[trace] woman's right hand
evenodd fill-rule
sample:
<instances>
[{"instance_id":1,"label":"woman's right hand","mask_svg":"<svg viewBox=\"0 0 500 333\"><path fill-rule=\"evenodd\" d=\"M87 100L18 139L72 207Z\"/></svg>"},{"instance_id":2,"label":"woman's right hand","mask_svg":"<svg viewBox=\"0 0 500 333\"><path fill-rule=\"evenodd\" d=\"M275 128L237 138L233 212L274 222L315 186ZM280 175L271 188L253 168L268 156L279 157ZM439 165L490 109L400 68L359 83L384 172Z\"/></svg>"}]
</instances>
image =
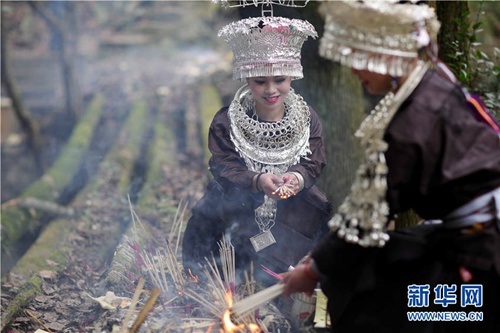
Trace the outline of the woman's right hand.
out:
<instances>
[{"instance_id":1,"label":"woman's right hand","mask_svg":"<svg viewBox=\"0 0 500 333\"><path fill-rule=\"evenodd\" d=\"M286 285L283 294L285 296L289 296L294 293L303 292L307 294L305 295L311 296L318 283L319 279L313 278L310 273L307 272L308 269L307 264L301 264L296 266L293 270L283 274L283 278L280 282Z\"/></svg>"},{"instance_id":2,"label":"woman's right hand","mask_svg":"<svg viewBox=\"0 0 500 333\"><path fill-rule=\"evenodd\" d=\"M282 185L283 181L282 178L274 174L270 173L265 173L260 176L258 180L259 180L258 184L256 184L258 189L259 189L263 192L269 197L276 200L280 200L282 199L278 195L273 193L278 187Z\"/></svg>"}]
</instances>

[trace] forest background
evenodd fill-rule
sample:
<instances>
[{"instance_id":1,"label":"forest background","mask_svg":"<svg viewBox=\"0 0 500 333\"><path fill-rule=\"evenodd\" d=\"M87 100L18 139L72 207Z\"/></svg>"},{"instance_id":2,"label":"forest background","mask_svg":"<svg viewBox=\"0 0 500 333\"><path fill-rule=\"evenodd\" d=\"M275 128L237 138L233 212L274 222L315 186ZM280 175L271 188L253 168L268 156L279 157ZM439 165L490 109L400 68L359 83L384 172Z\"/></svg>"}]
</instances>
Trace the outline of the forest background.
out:
<instances>
[{"instance_id":1,"label":"forest background","mask_svg":"<svg viewBox=\"0 0 500 333\"><path fill-rule=\"evenodd\" d=\"M84 281L107 279L114 253L131 225L128 197L144 221L157 231L159 238L168 239L173 221L183 211L182 219L188 219L190 206L199 199L208 180L206 138L209 123L214 113L230 101L239 84L231 79L231 53L227 45L215 36L222 26L241 17L255 15L255 9L225 9L208 1L2 1L1 55L2 61L1 166L2 238L2 330L19 320L19 313L28 306L38 309L32 302L47 279L39 276L41 271L82 275ZM348 192L359 160L359 148L352 135L364 115L381 96L369 98L348 70L317 56L317 40L305 43L303 55L304 77L293 86L318 112L324 124L329 162L319 183L336 208ZM500 42L500 6L494 1L441 1L433 4L443 24L439 37L440 56L470 90L479 93L493 114L500 118L500 78L499 74ZM318 3L312 0L307 7L294 10L275 8L275 14L310 20L321 36L323 23L317 12ZM21 303L14 302L27 287L35 291ZM50 278L58 287L63 279ZM55 268L47 262L58 262Z\"/></svg>"}]
</instances>

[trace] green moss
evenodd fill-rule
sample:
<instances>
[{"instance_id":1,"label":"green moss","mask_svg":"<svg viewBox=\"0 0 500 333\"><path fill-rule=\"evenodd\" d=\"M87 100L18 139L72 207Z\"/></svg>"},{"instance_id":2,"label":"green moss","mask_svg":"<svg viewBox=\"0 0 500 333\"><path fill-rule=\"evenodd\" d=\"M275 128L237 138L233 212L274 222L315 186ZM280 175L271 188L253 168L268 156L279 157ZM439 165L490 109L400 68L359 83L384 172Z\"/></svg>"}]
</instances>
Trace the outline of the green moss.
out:
<instances>
[{"instance_id":1,"label":"green moss","mask_svg":"<svg viewBox=\"0 0 500 333\"><path fill-rule=\"evenodd\" d=\"M71 226L70 222L66 220L60 219L51 222L44 230L37 240L16 264L12 271L14 273L26 277L26 278L43 270L51 270L57 272L63 269L67 263L64 253L70 248L70 244L67 244L67 236L69 233ZM57 266L52 266L47 263L47 259L57 263Z\"/></svg>"},{"instance_id":2,"label":"green moss","mask_svg":"<svg viewBox=\"0 0 500 333\"><path fill-rule=\"evenodd\" d=\"M100 95L96 95L92 101L86 113L75 128L70 138L54 164L39 180L34 183L19 196L23 198L33 197L41 200L54 201L58 198L60 193L68 184L78 169L87 150L93 135L93 132L100 117L104 101L104 97ZM23 235L32 231L39 225L39 220L42 214L38 211L12 206L2 209L2 252L8 252L13 244L15 244Z\"/></svg>"},{"instance_id":3,"label":"green moss","mask_svg":"<svg viewBox=\"0 0 500 333\"><path fill-rule=\"evenodd\" d=\"M154 128L154 140L148 153L149 159L151 162L147 174L147 179L153 182L162 178L163 174L162 169L163 165L175 165L177 161L165 152L175 152L174 137L173 130L167 126L164 122L157 121Z\"/></svg>"},{"instance_id":4,"label":"green moss","mask_svg":"<svg viewBox=\"0 0 500 333\"><path fill-rule=\"evenodd\" d=\"M101 186L111 186L107 183L103 183L103 174L111 170L113 174L118 174L117 192L127 192L135 162L140 155L141 143L146 131L147 118L149 114L149 109L146 101L137 101L134 104L114 144L105 157L99 166L98 175L94 176L91 182L79 193L79 197L84 197L90 193L98 191Z\"/></svg>"},{"instance_id":5,"label":"green moss","mask_svg":"<svg viewBox=\"0 0 500 333\"><path fill-rule=\"evenodd\" d=\"M31 212L26 209L22 209L15 207L3 209L1 215L2 221L2 240L1 245L2 253L8 253L12 247L12 246L23 234L28 233L33 231L33 224L30 223L31 220L37 220L40 216L40 214L35 212L36 211Z\"/></svg>"},{"instance_id":6,"label":"green moss","mask_svg":"<svg viewBox=\"0 0 500 333\"><path fill-rule=\"evenodd\" d=\"M114 146L106 158L106 159L111 160L118 164L119 168L120 176L118 185L120 189L126 189L130 184L130 178L132 175L134 164L140 154L141 145L146 129L147 118L149 113L149 109L147 103L141 100L135 102L117 141L118 144Z\"/></svg>"},{"instance_id":7,"label":"green moss","mask_svg":"<svg viewBox=\"0 0 500 333\"><path fill-rule=\"evenodd\" d=\"M35 275L30 279L29 283L25 284L16 296L9 304L8 306L2 314L1 328L2 332L7 328L10 323L24 310L25 306L31 302L36 296L42 293L41 287L42 283L41 279L38 275Z\"/></svg>"},{"instance_id":8,"label":"green moss","mask_svg":"<svg viewBox=\"0 0 500 333\"><path fill-rule=\"evenodd\" d=\"M55 200L58 196L63 188L67 185L78 169L87 150L103 108L104 98L102 95L96 95L92 101L84 116L78 123L74 130L72 135L61 152L59 157L53 165L40 180L36 182L32 185L23 193L23 197L34 197L47 200Z\"/></svg>"}]
</instances>

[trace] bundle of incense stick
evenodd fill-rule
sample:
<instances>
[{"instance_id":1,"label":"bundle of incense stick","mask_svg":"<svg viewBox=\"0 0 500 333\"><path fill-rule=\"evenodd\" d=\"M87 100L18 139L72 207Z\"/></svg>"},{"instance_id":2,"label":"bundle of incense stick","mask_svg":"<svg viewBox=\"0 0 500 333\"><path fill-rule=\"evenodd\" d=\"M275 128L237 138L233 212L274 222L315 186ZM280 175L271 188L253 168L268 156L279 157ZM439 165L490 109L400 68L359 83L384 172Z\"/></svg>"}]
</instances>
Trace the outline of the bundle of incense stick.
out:
<instances>
[{"instance_id":1,"label":"bundle of incense stick","mask_svg":"<svg viewBox=\"0 0 500 333\"><path fill-rule=\"evenodd\" d=\"M233 315L239 317L247 315L251 311L273 299L283 293L285 286L284 284L277 284L272 286L254 294L247 297L233 304L231 311Z\"/></svg>"},{"instance_id":2,"label":"bundle of incense stick","mask_svg":"<svg viewBox=\"0 0 500 333\"><path fill-rule=\"evenodd\" d=\"M224 235L222 235L222 240L218 242L219 248L219 252L221 261L222 271L227 290L230 290L234 297L235 291L236 278L235 259L235 253L234 248L230 241L227 241Z\"/></svg>"}]
</instances>

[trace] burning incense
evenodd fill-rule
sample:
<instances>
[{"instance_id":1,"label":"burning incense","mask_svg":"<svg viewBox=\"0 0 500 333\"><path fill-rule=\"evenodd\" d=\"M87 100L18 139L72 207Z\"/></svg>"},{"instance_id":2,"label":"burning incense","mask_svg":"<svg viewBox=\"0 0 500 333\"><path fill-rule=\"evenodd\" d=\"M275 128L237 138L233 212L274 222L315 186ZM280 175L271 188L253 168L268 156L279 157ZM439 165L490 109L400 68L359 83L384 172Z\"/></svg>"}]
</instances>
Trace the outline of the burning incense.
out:
<instances>
[{"instance_id":1,"label":"burning incense","mask_svg":"<svg viewBox=\"0 0 500 333\"><path fill-rule=\"evenodd\" d=\"M194 300L214 315L220 318L228 307L226 296L228 289L234 296L235 285L236 281L234 248L231 243L226 241L225 236L219 243L219 251L221 263L222 275L214 257L212 254L212 262L207 258L205 258L208 268L205 269L205 273L207 280L207 284L216 300L211 302L196 293L189 290L184 291L185 295Z\"/></svg>"},{"instance_id":2,"label":"burning incense","mask_svg":"<svg viewBox=\"0 0 500 333\"><path fill-rule=\"evenodd\" d=\"M168 241L170 245L172 243L174 239L174 235L176 235L177 236L176 243L174 250L174 254L176 255L178 254L179 244L182 237L181 235L183 228L184 220L184 216L187 206L188 208L188 203L183 204L182 199L177 208L169 235Z\"/></svg>"},{"instance_id":3,"label":"burning incense","mask_svg":"<svg viewBox=\"0 0 500 333\"><path fill-rule=\"evenodd\" d=\"M270 269L263 265L261 265L262 268L266 273L279 280L283 279L283 276L277 273L276 273Z\"/></svg>"},{"instance_id":4,"label":"burning incense","mask_svg":"<svg viewBox=\"0 0 500 333\"><path fill-rule=\"evenodd\" d=\"M284 175L283 180L283 184L277 188L274 192L272 192L273 195L277 194L281 199L287 199L292 196L296 195L296 194L294 190L294 185L292 181L288 182L289 181L289 177Z\"/></svg>"},{"instance_id":5,"label":"burning incense","mask_svg":"<svg viewBox=\"0 0 500 333\"><path fill-rule=\"evenodd\" d=\"M222 270L223 276L228 288L234 296L235 292L236 279L235 258L235 253L233 245L225 239L223 234L222 240L218 242L221 261L222 266Z\"/></svg>"},{"instance_id":6,"label":"burning incense","mask_svg":"<svg viewBox=\"0 0 500 333\"><path fill-rule=\"evenodd\" d=\"M235 303L232 307L232 314L238 317L242 317L246 315L253 310L280 295L283 293L285 286L284 284L277 284L272 286L254 294L247 297Z\"/></svg>"},{"instance_id":7,"label":"burning incense","mask_svg":"<svg viewBox=\"0 0 500 333\"><path fill-rule=\"evenodd\" d=\"M169 291L168 282L165 271L163 262L161 257L157 255L155 259L147 253L145 251L142 255L143 260L146 267L151 280L154 285L159 287L162 291L167 292Z\"/></svg>"}]
</instances>

